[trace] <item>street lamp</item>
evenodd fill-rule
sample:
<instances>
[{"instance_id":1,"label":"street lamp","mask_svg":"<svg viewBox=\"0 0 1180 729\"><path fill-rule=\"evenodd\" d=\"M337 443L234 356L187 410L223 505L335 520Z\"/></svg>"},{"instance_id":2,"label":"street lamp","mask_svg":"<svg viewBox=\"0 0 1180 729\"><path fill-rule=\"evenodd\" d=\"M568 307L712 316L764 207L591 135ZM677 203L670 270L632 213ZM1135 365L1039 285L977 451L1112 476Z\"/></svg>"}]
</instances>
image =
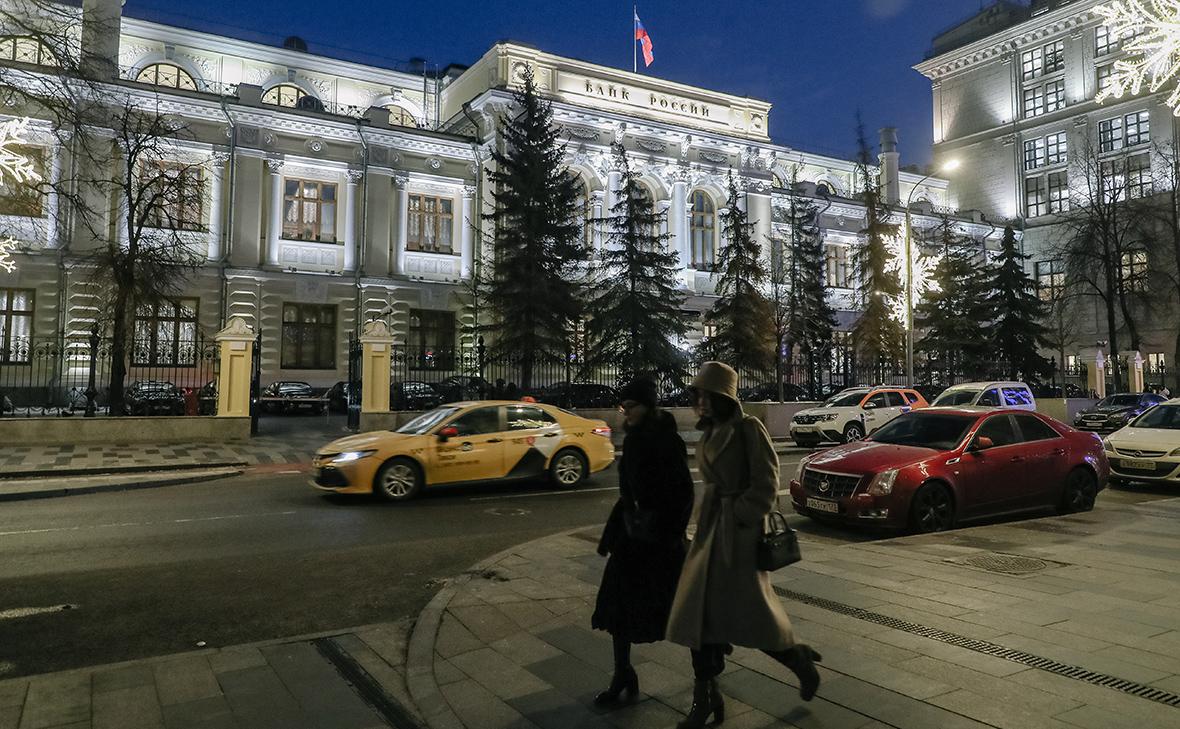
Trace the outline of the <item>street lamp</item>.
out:
<instances>
[{"instance_id":1,"label":"street lamp","mask_svg":"<svg viewBox=\"0 0 1180 729\"><path fill-rule=\"evenodd\" d=\"M939 169L926 175L913 186L907 198L905 209L906 304L906 373L908 386L912 388L914 384L914 334L913 311L913 261L911 216L910 211L913 195L926 180L934 176L935 172L942 173L952 172L960 166L960 160L952 159L945 162Z\"/></svg>"}]
</instances>

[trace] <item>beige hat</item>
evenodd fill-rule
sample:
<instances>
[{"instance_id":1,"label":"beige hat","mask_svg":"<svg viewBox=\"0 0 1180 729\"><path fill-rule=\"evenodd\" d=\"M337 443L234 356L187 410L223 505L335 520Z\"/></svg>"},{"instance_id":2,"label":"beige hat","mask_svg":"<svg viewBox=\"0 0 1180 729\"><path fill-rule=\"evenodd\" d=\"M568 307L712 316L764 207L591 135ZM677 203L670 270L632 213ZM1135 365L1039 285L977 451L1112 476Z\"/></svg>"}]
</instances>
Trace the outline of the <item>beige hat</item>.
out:
<instances>
[{"instance_id":1,"label":"beige hat","mask_svg":"<svg viewBox=\"0 0 1180 729\"><path fill-rule=\"evenodd\" d=\"M718 394L740 403L738 395L738 375L733 368L721 362L710 361L703 364L690 386L694 389Z\"/></svg>"}]
</instances>

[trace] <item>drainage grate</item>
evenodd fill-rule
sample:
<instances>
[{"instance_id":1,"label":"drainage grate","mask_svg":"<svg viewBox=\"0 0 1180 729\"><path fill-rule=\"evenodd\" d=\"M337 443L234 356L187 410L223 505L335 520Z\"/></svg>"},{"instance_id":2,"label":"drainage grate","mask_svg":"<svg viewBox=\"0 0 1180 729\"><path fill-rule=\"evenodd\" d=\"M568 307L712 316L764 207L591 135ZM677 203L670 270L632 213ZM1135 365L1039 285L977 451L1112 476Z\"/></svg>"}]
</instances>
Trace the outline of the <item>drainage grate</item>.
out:
<instances>
[{"instance_id":1,"label":"drainage grate","mask_svg":"<svg viewBox=\"0 0 1180 729\"><path fill-rule=\"evenodd\" d=\"M775 586L775 592L781 596L830 611L977 652L1007 660L1087 683L1108 688L1173 707L1180 707L1180 696L1148 685L1141 684L988 642L971 638L858 608L842 603Z\"/></svg>"},{"instance_id":2,"label":"drainage grate","mask_svg":"<svg viewBox=\"0 0 1180 729\"><path fill-rule=\"evenodd\" d=\"M1033 573L1048 568L1048 563L1044 560L1016 555L997 553L984 553L969 556L961 560L959 563L993 572L1014 575L1021 575Z\"/></svg>"}]
</instances>

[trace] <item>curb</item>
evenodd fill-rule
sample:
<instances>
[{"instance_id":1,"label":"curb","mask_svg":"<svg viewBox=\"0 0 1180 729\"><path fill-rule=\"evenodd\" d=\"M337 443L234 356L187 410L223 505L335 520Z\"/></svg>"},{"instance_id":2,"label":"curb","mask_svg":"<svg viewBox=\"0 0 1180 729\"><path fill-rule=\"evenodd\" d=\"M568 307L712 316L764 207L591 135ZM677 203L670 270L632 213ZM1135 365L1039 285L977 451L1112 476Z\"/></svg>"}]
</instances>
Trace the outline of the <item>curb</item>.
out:
<instances>
[{"instance_id":1,"label":"curb","mask_svg":"<svg viewBox=\"0 0 1180 729\"><path fill-rule=\"evenodd\" d=\"M453 729L466 726L453 711L440 689L434 674L434 648L442 617L453 598L474 576L509 556L524 544L551 538L566 536L594 527L586 525L558 532L512 546L478 562L450 582L436 594L420 613L414 624L408 643L406 666L406 683L411 698L420 715L430 729Z\"/></svg>"},{"instance_id":2,"label":"curb","mask_svg":"<svg viewBox=\"0 0 1180 729\"><path fill-rule=\"evenodd\" d=\"M200 469L204 470L222 468L244 468L249 464L245 461L226 461L217 462L169 465L165 464L152 464L121 466L104 466L73 468L68 467L20 471L6 471L0 475L0 483L7 480L48 477L60 477L65 478L85 476L131 474L136 473L193 470Z\"/></svg>"},{"instance_id":3,"label":"curb","mask_svg":"<svg viewBox=\"0 0 1180 729\"><path fill-rule=\"evenodd\" d=\"M105 484L90 486L63 486L34 491L7 493L0 492L0 502L7 502L43 499L107 492L137 490L210 481L240 475L245 468L235 466L216 469L204 469L198 474L179 474L130 483ZM215 474L209 472L215 470Z\"/></svg>"}]
</instances>

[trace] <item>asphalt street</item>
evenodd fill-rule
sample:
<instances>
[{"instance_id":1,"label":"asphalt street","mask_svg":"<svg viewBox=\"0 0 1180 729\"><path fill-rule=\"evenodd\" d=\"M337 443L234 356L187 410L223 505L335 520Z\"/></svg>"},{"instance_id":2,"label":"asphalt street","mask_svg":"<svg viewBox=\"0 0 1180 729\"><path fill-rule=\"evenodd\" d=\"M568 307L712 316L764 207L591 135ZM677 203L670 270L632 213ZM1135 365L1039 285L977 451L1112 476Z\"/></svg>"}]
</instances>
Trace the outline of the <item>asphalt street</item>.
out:
<instances>
[{"instance_id":1,"label":"asphalt street","mask_svg":"<svg viewBox=\"0 0 1180 729\"><path fill-rule=\"evenodd\" d=\"M306 472L285 466L253 469L240 476L215 482L139 491L106 493L3 504L0 544L0 678L11 677L179 652L201 645L223 646L414 617L444 582L484 558L513 545L567 529L602 523L615 499L616 470L602 473L575 491L557 491L542 482L435 489L412 503L392 505L369 498L326 497L308 486ZM817 525L793 514L790 519L810 548L883 536ZM1139 490L1107 492L1099 500L1139 501L1172 495ZM782 456L783 488L794 473L800 453Z\"/></svg>"}]
</instances>

